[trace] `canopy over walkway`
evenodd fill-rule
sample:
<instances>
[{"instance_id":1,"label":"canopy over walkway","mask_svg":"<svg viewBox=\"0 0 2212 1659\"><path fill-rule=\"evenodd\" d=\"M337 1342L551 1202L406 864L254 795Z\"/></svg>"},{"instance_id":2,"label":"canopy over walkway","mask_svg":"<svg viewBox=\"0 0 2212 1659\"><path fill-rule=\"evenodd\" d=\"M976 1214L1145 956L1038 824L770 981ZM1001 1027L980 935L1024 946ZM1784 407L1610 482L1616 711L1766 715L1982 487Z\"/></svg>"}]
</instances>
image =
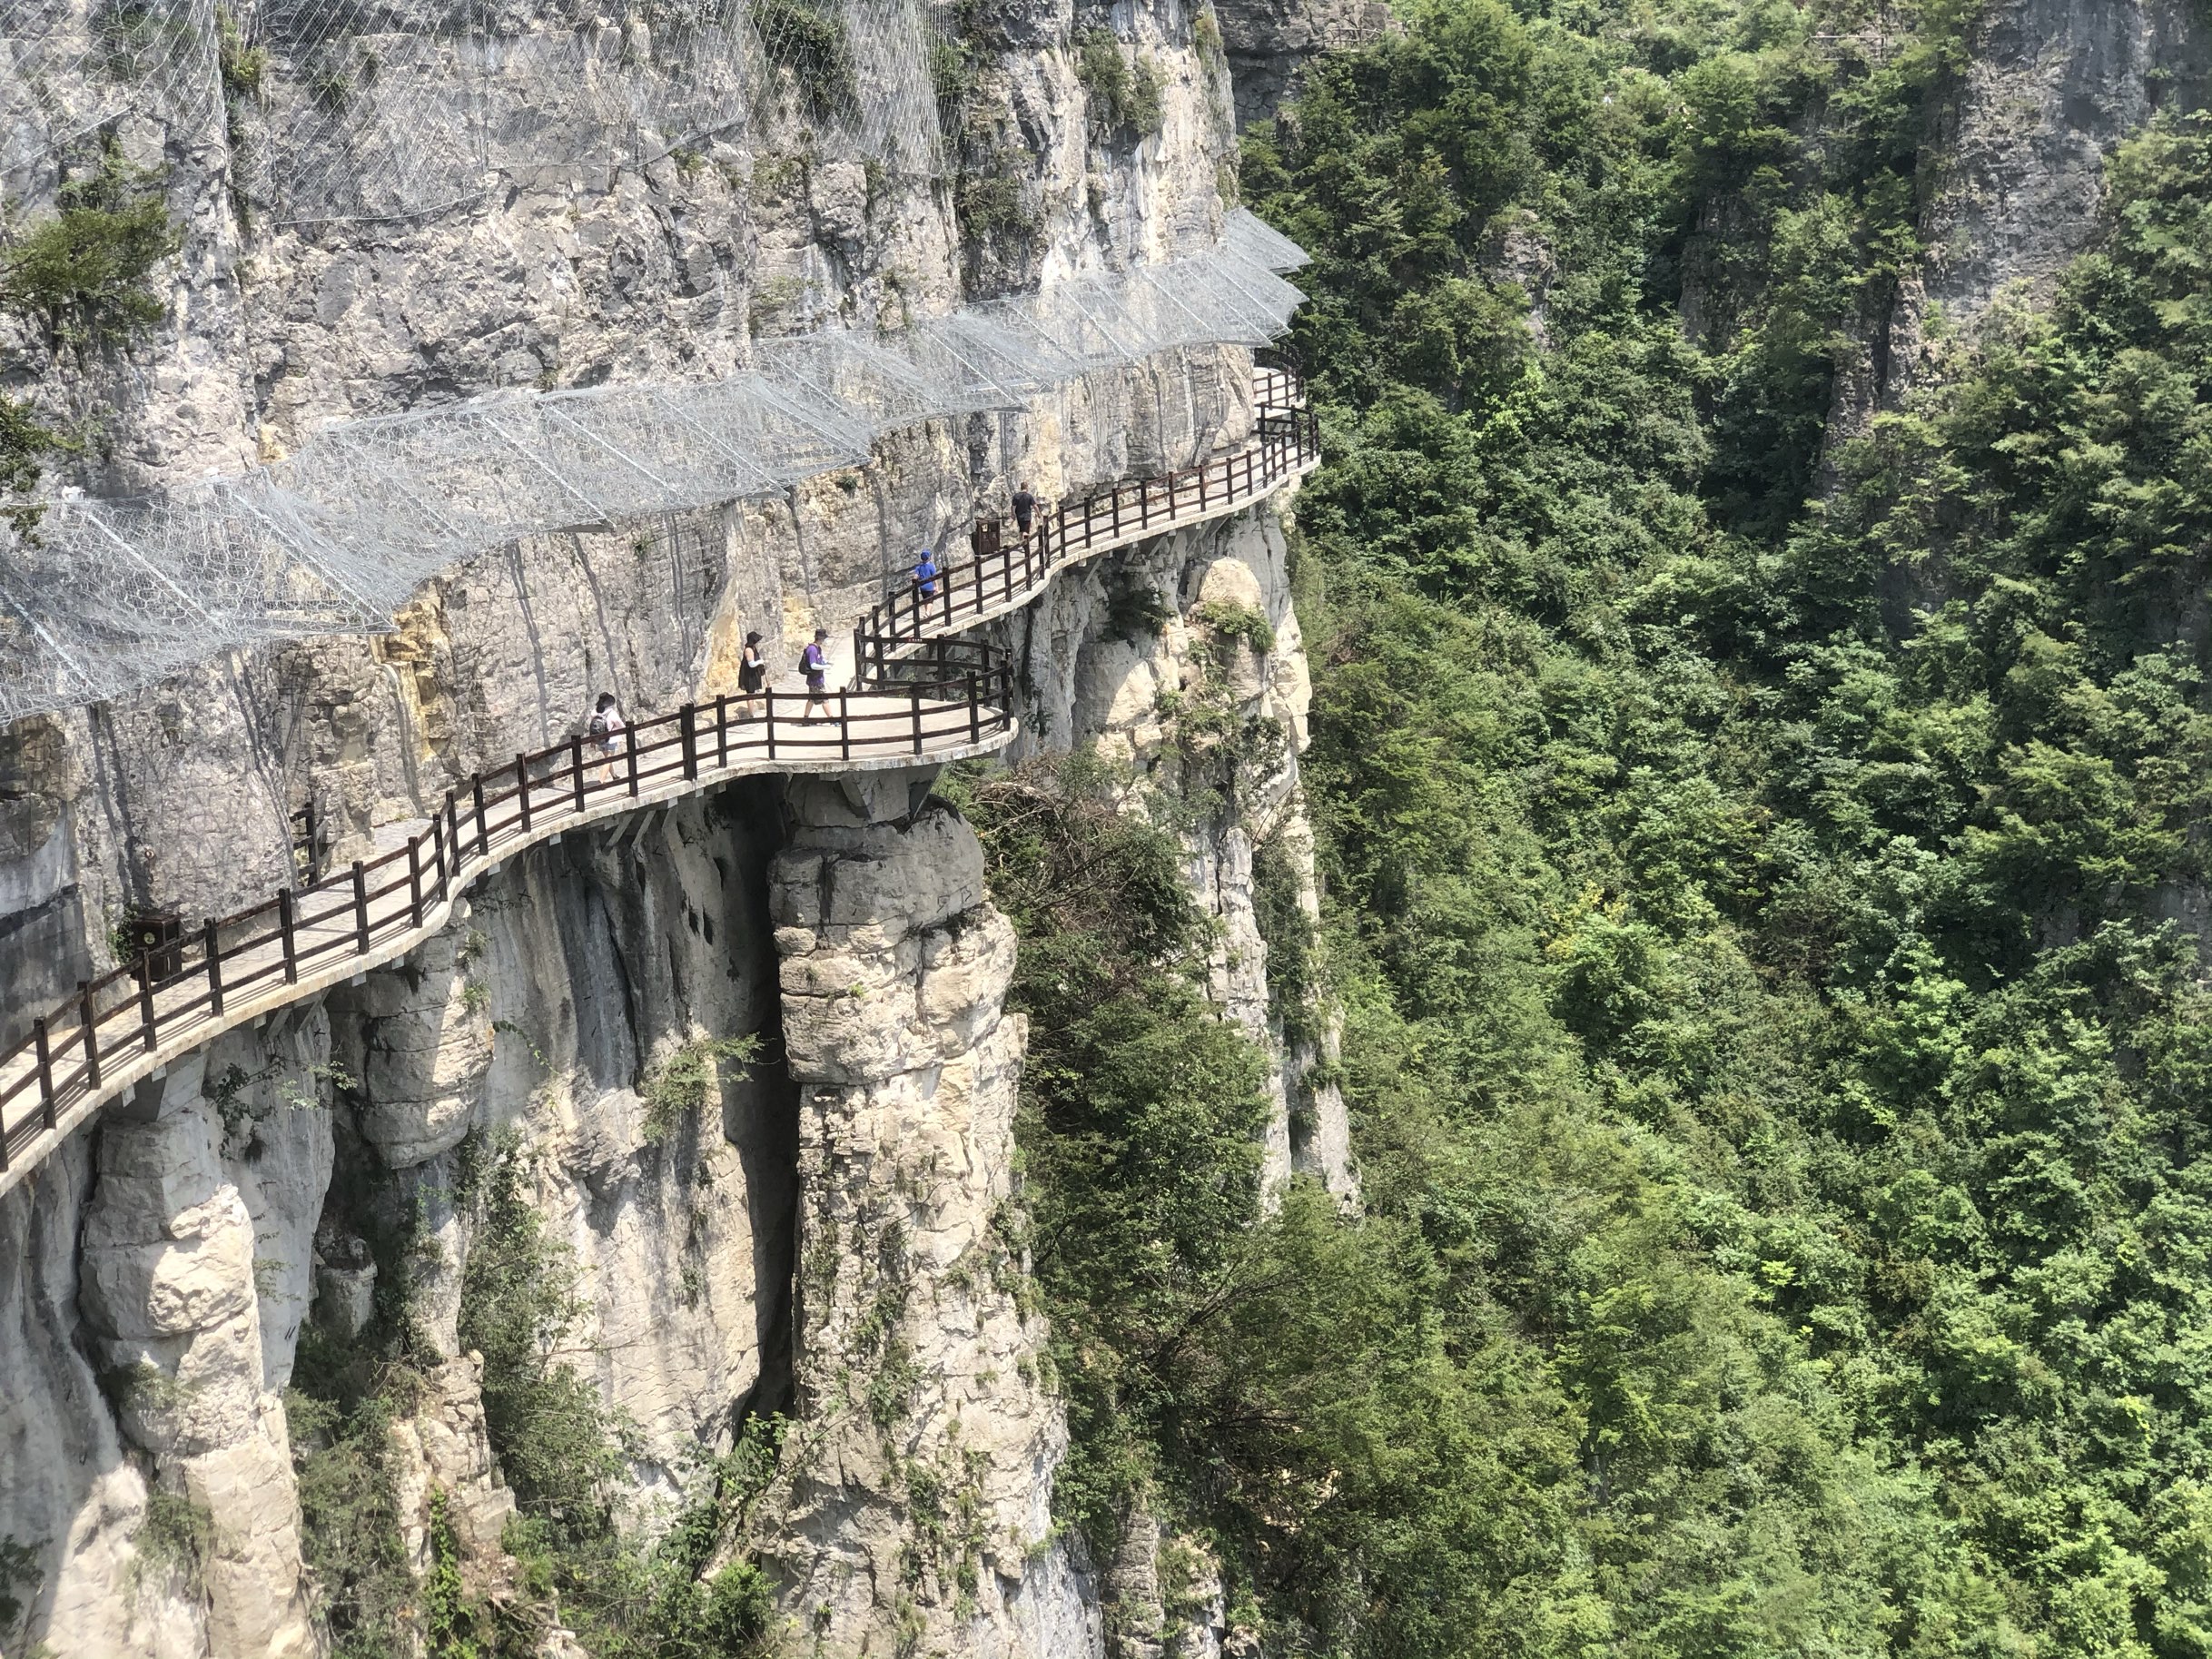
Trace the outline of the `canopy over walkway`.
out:
<instances>
[{"instance_id":1,"label":"canopy over walkway","mask_svg":"<svg viewBox=\"0 0 2212 1659\"><path fill-rule=\"evenodd\" d=\"M332 632L380 630L423 581L469 556L530 536L677 512L779 492L798 479L866 461L879 435L936 417L1012 408L1087 374L1144 363L1164 351L1197 346L1263 346L1280 333L1303 295L1279 273L1305 256L1248 212L1235 213L1220 244L1189 258L1063 283L1046 292L987 302L883 334L835 331L755 343L753 368L720 381L613 386L553 393L519 392L326 428L280 464L144 498L54 500L33 532L0 535L0 722L123 696L224 649Z\"/></svg>"}]
</instances>

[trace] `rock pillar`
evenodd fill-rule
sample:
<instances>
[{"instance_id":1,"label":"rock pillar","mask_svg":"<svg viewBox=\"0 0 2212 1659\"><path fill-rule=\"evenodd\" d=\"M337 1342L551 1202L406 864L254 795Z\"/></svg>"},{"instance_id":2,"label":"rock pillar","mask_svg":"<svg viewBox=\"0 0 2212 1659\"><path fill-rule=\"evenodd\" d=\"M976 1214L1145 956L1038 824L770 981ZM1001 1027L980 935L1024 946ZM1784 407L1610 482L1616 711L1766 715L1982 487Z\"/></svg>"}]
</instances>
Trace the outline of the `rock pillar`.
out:
<instances>
[{"instance_id":1,"label":"rock pillar","mask_svg":"<svg viewBox=\"0 0 2212 1659\"><path fill-rule=\"evenodd\" d=\"M792 1506L781 1537L769 1545L788 1614L823 1652L1076 1654L1096 1652L1098 1634L1063 1548L1050 1544L1050 1479L1065 1444L1064 1420L1039 1381L1044 1327L1022 1303L1022 1266L1009 1243L1005 1211L1013 1190L1013 1113L1025 1027L1002 1010L1015 956L1012 925L983 897L983 857L973 832L949 805L927 798L927 772L887 772L791 785L792 838L770 871L787 1054L801 1101L795 1351L803 1423L794 1432Z\"/></svg>"},{"instance_id":2,"label":"rock pillar","mask_svg":"<svg viewBox=\"0 0 2212 1659\"><path fill-rule=\"evenodd\" d=\"M327 1042L318 1023L271 1042L259 1069L221 1063L245 1042L181 1061L104 1119L98 1143L98 1174L83 1235L81 1301L87 1336L124 1435L150 1461L150 1494L135 1537L140 1565L133 1582L141 1597L164 1592L204 1616L204 1652L229 1659L272 1659L317 1652L301 1578L300 1516L277 1368L289 1372L290 1334L265 1355L262 1322L292 1279L304 1276L307 1239L285 1192L246 1191L225 1160L260 1141L272 1170L296 1170L301 1191L318 1193L330 1168L329 1127L313 1077ZM70 1634L56 1625L48 1639L65 1654ZM264 1232L274 1248L264 1258L256 1246Z\"/></svg>"}]
</instances>

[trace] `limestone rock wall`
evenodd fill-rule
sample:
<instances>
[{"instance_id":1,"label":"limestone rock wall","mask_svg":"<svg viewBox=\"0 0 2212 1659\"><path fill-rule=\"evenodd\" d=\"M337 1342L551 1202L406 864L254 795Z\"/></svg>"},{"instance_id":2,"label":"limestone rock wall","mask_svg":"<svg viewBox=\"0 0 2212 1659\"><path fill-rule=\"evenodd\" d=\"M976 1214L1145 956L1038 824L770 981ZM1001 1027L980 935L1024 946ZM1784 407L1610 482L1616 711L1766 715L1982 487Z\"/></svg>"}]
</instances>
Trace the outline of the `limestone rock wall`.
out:
<instances>
[{"instance_id":1,"label":"limestone rock wall","mask_svg":"<svg viewBox=\"0 0 2212 1659\"><path fill-rule=\"evenodd\" d=\"M481 882L442 934L409 957L210 1046L93 1122L0 1205L0 1524L23 1612L0 1650L198 1659L321 1651L285 1399L310 1320L321 1341L362 1342L398 1298L426 1343L414 1405L391 1435L406 1555L426 1567L430 1495L441 1490L479 1583L496 1579L510 1514L459 1317L484 1160L505 1158L578 1266L589 1374L637 1432L629 1484L646 1516L751 1411L797 1407L787 1523L762 1534L788 1614L824 1650L1077 1658L1101 1644L1095 1576L1050 1530L1051 1482L1065 1432L1035 1363L1043 1333L995 1222L1013 1189L1012 1121L1022 1032L1002 1010L1012 948L967 829L894 774L845 785L745 785L532 851ZM1041 0L977 24L970 94L943 179L887 182L775 123L634 172L523 180L468 206L393 222L288 225L262 211L226 134L121 123L124 155L159 170L184 247L163 273L169 321L124 349L58 353L22 322L0 319L5 390L85 439L67 483L132 491L278 457L318 423L521 387L716 375L746 361L753 338L825 322L879 322L1165 251L1218 222L1233 132L1227 62L1185 0L1142 0L1108 15ZM848 625L922 545L953 546L1024 479L1050 499L1193 460L1249 430L1249 365L1238 351L1191 351L1088 382L1021 410L894 433L869 462L765 501L529 540L459 563L420 591L389 632L222 656L128 700L0 731L0 1042L114 955L111 933L132 904L216 913L370 849L380 828L427 813L467 774L563 736L604 688L636 716L727 683L744 629L759 627L785 662L815 624ZM1233 785L1239 809L1190 842L1192 883L1226 923L1216 993L1279 1057L1272 1169L1309 1168L1349 1191L1340 1102L1304 1081L1326 1043L1279 1040L1250 897L1254 841L1303 846L1294 775L1305 703L1276 534L1252 518L1119 559L1177 615L1144 643L1113 639L1096 571L1061 584L1020 630L1047 745L1096 735L1186 794L1202 764L1174 752L1153 695L1196 679L1279 733L1280 759ZM1105 26L1158 77L1160 125L1145 134L1093 130L1076 74L1079 32ZM696 1121L652 1121L651 1081L687 1043L749 1032L766 1049ZM1196 607L1255 604L1277 620L1272 650L1216 658ZM963 218L976 181L1009 183L1019 222L984 236ZM59 174L8 181L26 219L50 211ZM311 805L321 830L304 848L293 815Z\"/></svg>"},{"instance_id":2,"label":"limestone rock wall","mask_svg":"<svg viewBox=\"0 0 2212 1659\"><path fill-rule=\"evenodd\" d=\"M787 1526L769 1548L795 1627L814 1632L823 1652L1083 1655L1098 1649L1097 1611L1083 1575L1051 1526L1051 1476L1065 1442L1064 1422L1038 1376L1045 1332L1018 1292L1025 1265L1009 1248L1005 1208L1013 1199L1013 1118L1024 1035L1021 1019L1002 1012L1015 956L1012 926L985 899L981 846L954 812L928 799L928 774L876 773L838 783L802 781L791 792L793 835L771 874L789 1062L801 1101L797 1380L805 1422Z\"/></svg>"},{"instance_id":3,"label":"limestone rock wall","mask_svg":"<svg viewBox=\"0 0 2212 1659\"><path fill-rule=\"evenodd\" d=\"M1319 53L1367 42L1397 25L1386 0L1217 0L1217 13L1235 86L1236 115L1239 126L1272 119L1282 104L1296 95L1299 74L1306 63Z\"/></svg>"},{"instance_id":4,"label":"limestone rock wall","mask_svg":"<svg viewBox=\"0 0 2212 1659\"><path fill-rule=\"evenodd\" d=\"M1858 349L1842 367L1824 441L1832 448L1862 431L1876 411L1895 407L1931 370L1939 331L1968 331L2011 285L2039 294L2094 234L2101 209L2104 160L2117 143L2159 113L2184 114L2203 108L2212 94L2212 30L2202 9L2181 0L1990 0L1970 21L1961 74L1940 90L1937 120L1921 163L1923 184L1920 230L1927 252L1890 293L1878 293L1854 330Z\"/></svg>"},{"instance_id":5,"label":"limestone rock wall","mask_svg":"<svg viewBox=\"0 0 2212 1659\"><path fill-rule=\"evenodd\" d=\"M38 320L0 312L0 385L82 446L46 459L54 481L108 494L176 484L280 456L321 422L441 404L500 389L716 377L748 361L754 339L832 323L890 325L1015 287L1158 255L1219 227L1231 128L1226 70L1183 0L1144 0L1112 19L1124 51L1153 72L1161 99L1156 132L1094 133L1076 70L1079 18L1069 0L1048 0L961 36L972 85L935 177L871 164L813 133L802 111L763 109L742 131L638 168L549 170L438 212L389 219L289 222L262 199L272 93L196 128L129 115L114 131L123 158L159 175L183 246L157 273L168 317L125 346L57 349ZM1239 354L1198 352L1095 380L1024 410L894 433L868 466L807 481L780 499L526 542L479 556L424 587L392 634L223 655L122 702L0 730L0 1042L19 1037L29 1008L109 964L108 935L129 904L219 913L264 894L288 869L288 819L312 801L331 825L331 857L351 857L376 824L422 815L457 778L569 731L600 689L650 710L729 678L744 631L759 627L785 667L817 623L842 630L924 546L959 546L977 512L1000 509L1020 476L1054 498L1193 459L1249 427ZM51 156L5 181L22 223L50 214L65 174ZM983 237L962 217L978 179L1012 193L1013 226Z\"/></svg>"},{"instance_id":6,"label":"limestone rock wall","mask_svg":"<svg viewBox=\"0 0 2212 1659\"><path fill-rule=\"evenodd\" d=\"M775 1032L777 1012L766 869L783 832L774 785L740 785L524 854L479 884L447 929L409 958L209 1046L115 1108L0 1204L7 1249L0 1278L0 1530L30 1552L26 1619L0 1643L41 1642L58 1659L320 1652L282 1398L307 1317L340 1343L358 1337L395 1274L436 1358L392 1444L409 1553L425 1563L428 1494L446 1490L466 1546L490 1560L511 1507L485 1437L476 1361L458 1341L459 1292L470 1246L469 1164L498 1155L523 1160L548 1228L575 1253L585 1319L575 1336L607 1400L635 1426L637 1499L648 1508L699 1449L726 1443L741 1411L788 1397L796 1108L774 1043L743 1079L723 1077L699 1118L652 1126L645 1096L657 1068L697 1037Z\"/></svg>"}]
</instances>

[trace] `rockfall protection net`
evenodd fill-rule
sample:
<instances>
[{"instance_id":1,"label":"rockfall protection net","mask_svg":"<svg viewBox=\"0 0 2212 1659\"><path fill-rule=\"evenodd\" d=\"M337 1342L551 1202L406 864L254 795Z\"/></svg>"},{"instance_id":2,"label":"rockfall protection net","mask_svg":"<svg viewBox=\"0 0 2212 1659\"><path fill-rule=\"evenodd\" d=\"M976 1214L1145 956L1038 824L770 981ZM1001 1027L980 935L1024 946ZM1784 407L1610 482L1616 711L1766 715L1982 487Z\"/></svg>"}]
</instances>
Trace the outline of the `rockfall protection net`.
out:
<instances>
[{"instance_id":1,"label":"rockfall protection net","mask_svg":"<svg viewBox=\"0 0 2212 1659\"><path fill-rule=\"evenodd\" d=\"M146 114L187 130L204 131L219 107L215 0L0 0L0 172L9 173L50 157L127 114Z\"/></svg>"},{"instance_id":2,"label":"rockfall protection net","mask_svg":"<svg viewBox=\"0 0 2212 1659\"><path fill-rule=\"evenodd\" d=\"M775 492L815 474L865 461L878 435L934 417L1012 409L1085 374L1123 369L1186 346L1262 345L1279 336L1303 296L1274 267L1303 255L1239 212L1221 244L1201 254L981 305L880 335L834 331L756 342L753 367L723 380L500 394L451 406L331 426L277 465L144 499L55 500L34 531L0 538L0 722L123 695L224 648L329 632L380 628L423 580L469 555L525 537L685 511Z\"/></svg>"},{"instance_id":3,"label":"rockfall protection net","mask_svg":"<svg viewBox=\"0 0 2212 1659\"><path fill-rule=\"evenodd\" d=\"M480 196L500 182L564 181L596 168L638 167L718 135L739 140L755 116L772 113L816 155L862 155L903 175L933 173L941 146L931 69L933 34L914 0L0 0L0 174L33 167L125 113L160 121L179 135L212 135L228 82L248 193L283 222L429 212Z\"/></svg>"}]
</instances>

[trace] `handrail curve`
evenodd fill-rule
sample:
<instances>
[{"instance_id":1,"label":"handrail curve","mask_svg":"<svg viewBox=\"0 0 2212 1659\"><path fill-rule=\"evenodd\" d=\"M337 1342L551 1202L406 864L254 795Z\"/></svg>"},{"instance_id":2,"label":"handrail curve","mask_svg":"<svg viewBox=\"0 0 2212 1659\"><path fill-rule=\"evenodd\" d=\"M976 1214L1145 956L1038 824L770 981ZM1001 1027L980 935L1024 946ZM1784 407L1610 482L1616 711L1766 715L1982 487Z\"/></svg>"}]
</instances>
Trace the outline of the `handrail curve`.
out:
<instances>
[{"instance_id":1,"label":"handrail curve","mask_svg":"<svg viewBox=\"0 0 2212 1659\"><path fill-rule=\"evenodd\" d=\"M911 582L887 595L854 629L855 666L878 671L935 636L971 629L1024 607L1059 571L1115 548L1239 510L1318 466L1320 453L1318 418L1306 405L1302 380L1286 360L1256 353L1255 402L1260 410L1252 440L1239 449L1161 477L1119 482L1108 490L1058 506L1024 535L1002 518L978 522L971 558L941 568L927 587Z\"/></svg>"}]
</instances>

